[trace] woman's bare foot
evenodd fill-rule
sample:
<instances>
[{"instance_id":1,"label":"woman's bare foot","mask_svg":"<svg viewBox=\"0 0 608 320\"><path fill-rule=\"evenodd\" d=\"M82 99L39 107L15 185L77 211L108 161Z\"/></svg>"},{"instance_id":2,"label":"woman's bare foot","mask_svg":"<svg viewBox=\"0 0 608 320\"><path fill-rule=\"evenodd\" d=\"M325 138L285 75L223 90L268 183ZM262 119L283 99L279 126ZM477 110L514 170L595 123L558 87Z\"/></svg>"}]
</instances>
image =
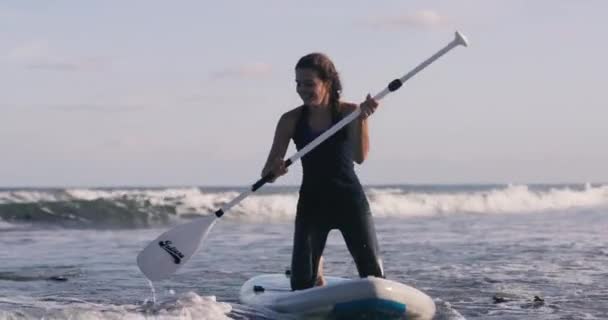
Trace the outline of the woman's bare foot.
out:
<instances>
[{"instance_id":1,"label":"woman's bare foot","mask_svg":"<svg viewBox=\"0 0 608 320\"><path fill-rule=\"evenodd\" d=\"M319 276L316 278L315 285L316 286L323 286L327 283L326 282L323 276Z\"/></svg>"},{"instance_id":2,"label":"woman's bare foot","mask_svg":"<svg viewBox=\"0 0 608 320\"><path fill-rule=\"evenodd\" d=\"M322 255L319 259L318 267L317 271L317 275L315 283L315 286L323 286L327 283L326 282L323 276L323 259Z\"/></svg>"}]
</instances>

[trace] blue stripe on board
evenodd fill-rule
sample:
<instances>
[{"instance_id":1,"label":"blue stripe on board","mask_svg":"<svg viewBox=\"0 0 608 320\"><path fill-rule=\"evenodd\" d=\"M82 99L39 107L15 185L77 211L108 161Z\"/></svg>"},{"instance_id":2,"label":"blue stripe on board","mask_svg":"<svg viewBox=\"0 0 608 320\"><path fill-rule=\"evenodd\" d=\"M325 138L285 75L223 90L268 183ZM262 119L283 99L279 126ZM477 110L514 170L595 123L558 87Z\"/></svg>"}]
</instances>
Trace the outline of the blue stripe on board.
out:
<instances>
[{"instance_id":1,"label":"blue stripe on board","mask_svg":"<svg viewBox=\"0 0 608 320\"><path fill-rule=\"evenodd\" d=\"M348 302L338 303L334 306L333 313L337 316L351 314L349 315L364 313L377 313L389 315L401 315L405 314L407 308L405 304L389 300L379 299L365 299Z\"/></svg>"}]
</instances>

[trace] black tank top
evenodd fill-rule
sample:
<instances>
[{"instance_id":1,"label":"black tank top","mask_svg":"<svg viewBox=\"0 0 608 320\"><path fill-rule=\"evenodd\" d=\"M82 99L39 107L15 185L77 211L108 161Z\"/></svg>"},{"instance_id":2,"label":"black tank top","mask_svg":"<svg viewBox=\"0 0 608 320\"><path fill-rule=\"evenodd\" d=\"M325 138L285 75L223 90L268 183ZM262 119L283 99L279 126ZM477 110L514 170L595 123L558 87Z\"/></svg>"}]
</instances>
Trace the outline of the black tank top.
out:
<instances>
[{"instance_id":1,"label":"black tank top","mask_svg":"<svg viewBox=\"0 0 608 320\"><path fill-rule=\"evenodd\" d=\"M302 184L300 190L300 195L332 195L337 196L342 195L357 198L365 196L361 185L354 170L353 157L353 142L349 136L347 125L301 158L303 170ZM293 137L297 150L301 149L324 132L314 132L309 125L310 107L303 105ZM332 116L332 124L336 123L344 117L338 114Z\"/></svg>"}]
</instances>

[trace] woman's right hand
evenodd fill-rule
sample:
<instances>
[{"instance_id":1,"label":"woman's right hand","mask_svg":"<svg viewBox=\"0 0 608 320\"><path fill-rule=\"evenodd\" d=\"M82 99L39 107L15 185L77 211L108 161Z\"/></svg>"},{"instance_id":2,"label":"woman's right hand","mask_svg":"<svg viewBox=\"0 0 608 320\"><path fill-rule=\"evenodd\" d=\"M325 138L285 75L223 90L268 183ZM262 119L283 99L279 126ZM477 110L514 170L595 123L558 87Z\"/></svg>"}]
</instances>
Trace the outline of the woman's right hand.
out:
<instances>
[{"instance_id":1,"label":"woman's right hand","mask_svg":"<svg viewBox=\"0 0 608 320\"><path fill-rule=\"evenodd\" d=\"M284 160L280 158L277 158L265 168L262 174L262 176L267 176L265 175L271 172L273 176L272 179L268 181L272 183L279 177L287 173L288 171Z\"/></svg>"}]
</instances>

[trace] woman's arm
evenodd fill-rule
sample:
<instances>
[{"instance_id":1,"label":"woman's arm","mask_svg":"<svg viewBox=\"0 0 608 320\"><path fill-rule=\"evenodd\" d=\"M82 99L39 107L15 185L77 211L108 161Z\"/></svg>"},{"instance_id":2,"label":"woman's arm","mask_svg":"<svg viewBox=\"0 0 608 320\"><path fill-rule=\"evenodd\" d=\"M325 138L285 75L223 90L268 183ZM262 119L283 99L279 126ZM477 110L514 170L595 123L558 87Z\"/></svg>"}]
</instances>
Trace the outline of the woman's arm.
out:
<instances>
[{"instance_id":1,"label":"woman's arm","mask_svg":"<svg viewBox=\"0 0 608 320\"><path fill-rule=\"evenodd\" d=\"M274 178L269 182L274 182L279 176L284 175L287 171L283 159L285 155L294 130L294 110L293 110L282 115L277 124L273 141L267 160L262 171L262 177L270 172L274 172Z\"/></svg>"},{"instance_id":2,"label":"woman's arm","mask_svg":"<svg viewBox=\"0 0 608 320\"><path fill-rule=\"evenodd\" d=\"M351 130L351 136L353 139L353 160L358 164L362 164L367 157L369 150L369 133L367 119L364 119L361 117L356 118L350 126Z\"/></svg>"},{"instance_id":3,"label":"woman's arm","mask_svg":"<svg viewBox=\"0 0 608 320\"><path fill-rule=\"evenodd\" d=\"M358 164L362 164L367 157L369 151L370 145L369 139L368 118L378 107L378 103L369 94L366 99L359 107L361 110L361 115L350 124L350 133L353 140L353 160ZM351 112L356 110L357 106L353 104L349 104L348 106Z\"/></svg>"}]
</instances>

